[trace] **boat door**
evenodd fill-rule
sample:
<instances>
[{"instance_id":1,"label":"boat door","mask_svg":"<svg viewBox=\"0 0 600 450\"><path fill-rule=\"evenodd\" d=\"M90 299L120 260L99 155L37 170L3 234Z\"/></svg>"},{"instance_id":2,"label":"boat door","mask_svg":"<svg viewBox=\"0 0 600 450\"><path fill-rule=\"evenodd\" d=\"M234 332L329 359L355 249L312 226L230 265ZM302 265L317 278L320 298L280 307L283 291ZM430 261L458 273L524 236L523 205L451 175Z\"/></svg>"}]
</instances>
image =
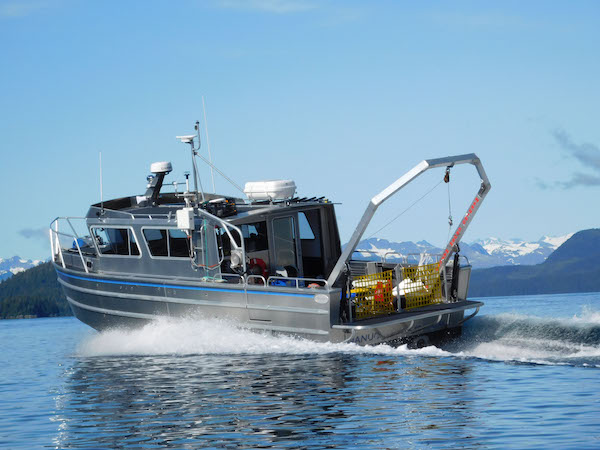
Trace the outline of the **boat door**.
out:
<instances>
[{"instance_id":1,"label":"boat door","mask_svg":"<svg viewBox=\"0 0 600 450\"><path fill-rule=\"evenodd\" d=\"M273 245L272 256L272 267L274 271L282 269L286 271L288 277L296 277L300 276L301 269L299 263L299 251L297 238L298 234L296 216L295 214L290 216L276 217L271 220L272 240Z\"/></svg>"},{"instance_id":2,"label":"boat door","mask_svg":"<svg viewBox=\"0 0 600 450\"><path fill-rule=\"evenodd\" d=\"M296 214L289 215L272 217L268 219L268 248L270 275L275 276L277 270L286 270L288 277L299 277L302 269L299 265L300 255ZM286 294L286 286L266 286L248 287L247 292L247 304L250 320L272 322L278 314L277 309L285 306L285 302L290 301L289 294ZM281 292L281 296L275 295L277 291Z\"/></svg>"}]
</instances>

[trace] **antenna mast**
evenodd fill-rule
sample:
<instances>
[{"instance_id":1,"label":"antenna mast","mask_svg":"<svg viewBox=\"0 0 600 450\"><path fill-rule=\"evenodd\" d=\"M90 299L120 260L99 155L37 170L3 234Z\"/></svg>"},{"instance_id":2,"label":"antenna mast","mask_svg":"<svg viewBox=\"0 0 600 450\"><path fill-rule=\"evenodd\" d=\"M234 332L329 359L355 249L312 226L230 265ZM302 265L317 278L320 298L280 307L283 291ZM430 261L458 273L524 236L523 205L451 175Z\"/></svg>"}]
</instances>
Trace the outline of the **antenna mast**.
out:
<instances>
[{"instance_id":1,"label":"antenna mast","mask_svg":"<svg viewBox=\"0 0 600 450\"><path fill-rule=\"evenodd\" d=\"M100 150L99 155L99 165L100 185L100 189L101 205L101 209L102 213L104 211L103 204L103 185L102 166L102 154Z\"/></svg>"},{"instance_id":2,"label":"antenna mast","mask_svg":"<svg viewBox=\"0 0 600 450\"><path fill-rule=\"evenodd\" d=\"M202 197L202 201L205 201L204 193L201 181L199 178L196 162L195 156L200 156L197 151L200 147L199 122L197 121L195 125L196 135L192 135L176 136L177 139L181 140L182 143L190 144L191 154L192 159L193 177L195 192L196 202L196 206L198 206L200 202L198 195L198 184L200 184L200 192ZM198 148L194 148L194 138L198 137Z\"/></svg>"},{"instance_id":3,"label":"antenna mast","mask_svg":"<svg viewBox=\"0 0 600 450\"><path fill-rule=\"evenodd\" d=\"M198 182L200 185L200 190L202 197L202 201L205 201L205 197L201 180L198 173L196 162L196 156L210 166L212 175L212 168L216 171L228 181L236 188L244 194L244 190L229 178L210 161L201 155L198 150L200 149L200 141L199 122L196 121L195 127L196 135L175 136L183 143L190 144L193 167L193 176L196 195L196 204L199 205L198 192ZM198 147L194 148L194 139L198 137ZM213 190L214 188L214 177L213 179Z\"/></svg>"},{"instance_id":4,"label":"antenna mast","mask_svg":"<svg viewBox=\"0 0 600 450\"><path fill-rule=\"evenodd\" d=\"M204 96L202 96L202 102L204 118L205 130L209 158L211 169L211 177L212 181L213 193L216 193L215 185L214 174L212 163L212 158L210 145L207 124L207 120L205 106Z\"/></svg>"}]
</instances>

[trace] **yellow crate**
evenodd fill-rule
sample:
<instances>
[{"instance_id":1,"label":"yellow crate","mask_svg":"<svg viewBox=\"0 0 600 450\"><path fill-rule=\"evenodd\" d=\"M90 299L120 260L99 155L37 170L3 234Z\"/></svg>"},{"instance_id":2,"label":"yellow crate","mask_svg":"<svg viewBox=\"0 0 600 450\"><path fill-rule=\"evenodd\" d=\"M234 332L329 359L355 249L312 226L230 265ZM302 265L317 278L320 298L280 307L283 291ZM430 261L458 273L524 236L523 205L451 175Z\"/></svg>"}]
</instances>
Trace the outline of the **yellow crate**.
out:
<instances>
[{"instance_id":1,"label":"yellow crate","mask_svg":"<svg viewBox=\"0 0 600 450\"><path fill-rule=\"evenodd\" d=\"M350 291L353 295L356 308L355 313L356 319L364 319L394 312L392 288L393 290L392 279L392 270L384 272L356 277L354 281L354 288Z\"/></svg>"},{"instance_id":2,"label":"yellow crate","mask_svg":"<svg viewBox=\"0 0 600 450\"><path fill-rule=\"evenodd\" d=\"M403 280L410 280L404 284L406 303L406 309L410 309L440 303L443 301L441 285L441 278L439 272L439 263L435 263L418 266L403 267L402 272Z\"/></svg>"}]
</instances>

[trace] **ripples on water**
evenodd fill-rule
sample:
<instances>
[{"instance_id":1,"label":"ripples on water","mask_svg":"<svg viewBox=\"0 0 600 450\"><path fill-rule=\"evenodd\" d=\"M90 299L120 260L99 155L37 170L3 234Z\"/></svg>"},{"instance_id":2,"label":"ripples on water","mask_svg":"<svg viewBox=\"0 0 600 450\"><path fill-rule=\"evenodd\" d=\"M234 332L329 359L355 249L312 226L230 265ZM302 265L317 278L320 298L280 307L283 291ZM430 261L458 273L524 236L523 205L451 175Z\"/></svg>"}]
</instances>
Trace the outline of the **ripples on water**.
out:
<instances>
[{"instance_id":1,"label":"ripples on water","mask_svg":"<svg viewBox=\"0 0 600 450\"><path fill-rule=\"evenodd\" d=\"M217 448L282 447L324 448L523 447L600 447L600 316L593 307L561 319L503 312L474 318L464 329L463 338L440 349L433 347L415 350L385 346L369 347L341 344L321 344L298 339L250 333L219 321L159 321L137 331L110 331L96 335L72 320L58 319L52 333L83 337L69 356L48 354L48 359L63 358L63 365L55 376L42 381L53 406L32 420L33 430L17 428L19 419L27 416L26 411L8 419L5 409L0 409L1 424L17 430L0 442L8 447L107 448L124 447ZM35 423L43 417L52 424L52 435L35 433Z\"/></svg>"},{"instance_id":2,"label":"ripples on water","mask_svg":"<svg viewBox=\"0 0 600 450\"><path fill-rule=\"evenodd\" d=\"M463 389L470 370L466 365L429 361L408 361L357 354L274 354L202 356L198 355L92 358L76 366L70 375L69 388L60 396L62 414L55 418L64 425L57 441L58 446L68 446L70 442L83 446L116 446L123 443L179 447L204 443L217 447L263 447L304 446L312 448L329 446L372 446L413 441L442 440L447 443L467 438L467 426L473 420Z\"/></svg>"}]
</instances>

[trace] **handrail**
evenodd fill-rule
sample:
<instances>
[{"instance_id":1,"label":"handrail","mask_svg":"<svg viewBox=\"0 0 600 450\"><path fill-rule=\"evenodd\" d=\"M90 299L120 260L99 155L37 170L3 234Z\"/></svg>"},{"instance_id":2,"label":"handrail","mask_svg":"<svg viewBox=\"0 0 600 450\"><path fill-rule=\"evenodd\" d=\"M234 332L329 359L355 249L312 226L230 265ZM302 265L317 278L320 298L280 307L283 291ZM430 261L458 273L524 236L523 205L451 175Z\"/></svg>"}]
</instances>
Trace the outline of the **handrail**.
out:
<instances>
[{"instance_id":1,"label":"handrail","mask_svg":"<svg viewBox=\"0 0 600 450\"><path fill-rule=\"evenodd\" d=\"M404 263L408 264L407 256L413 256L422 255L419 253L409 253L405 254L395 251L386 252L382 257L378 252L371 250L361 249L357 249L352 253L368 253L380 257L382 263L388 263L387 259L388 255L397 255L402 257L398 259L404 259ZM459 254L459 257L464 259L466 261L466 265L471 265L469 258L463 254ZM437 257L441 259L442 254L438 253L422 253L427 255Z\"/></svg>"},{"instance_id":2,"label":"handrail","mask_svg":"<svg viewBox=\"0 0 600 450\"><path fill-rule=\"evenodd\" d=\"M58 248L58 253L60 257L61 263L64 269L66 267L63 256L59 238L58 237L59 222L55 218L55 221L53 222L55 226L55 230L52 229L52 222L50 228L50 232L54 231L55 232L55 236L53 236L54 240L55 240L55 244ZM54 261L55 254L51 255Z\"/></svg>"},{"instance_id":3,"label":"handrail","mask_svg":"<svg viewBox=\"0 0 600 450\"><path fill-rule=\"evenodd\" d=\"M175 220L175 216L170 213L166 213L144 214L138 213L136 214L124 211L106 208L103 208L103 211L109 211L112 213L122 214L127 216L132 219L141 218L147 218L152 221L154 218L165 218L169 220ZM94 208L101 209L101 208L95 206L91 206ZM90 220L90 217L85 218ZM103 218L106 219L111 219L109 218Z\"/></svg>"},{"instance_id":4,"label":"handrail","mask_svg":"<svg viewBox=\"0 0 600 450\"><path fill-rule=\"evenodd\" d=\"M267 286L267 282L265 278L261 275L247 275L245 285L253 284L248 282L253 279L258 279L262 281L263 285L263 286Z\"/></svg>"},{"instance_id":5,"label":"handrail","mask_svg":"<svg viewBox=\"0 0 600 450\"><path fill-rule=\"evenodd\" d=\"M228 278L228 277L232 279L236 279L238 280L237 284L245 284L243 276L238 274L222 273L219 275L224 278Z\"/></svg>"},{"instance_id":6,"label":"handrail","mask_svg":"<svg viewBox=\"0 0 600 450\"><path fill-rule=\"evenodd\" d=\"M418 257L419 259L419 263L422 257L431 257L432 259L436 258L438 259L434 262L439 262L440 258L441 259L442 255L438 253L429 253L425 252L423 253L410 253L402 254L400 255L404 257L404 260L406 264L411 264L408 259L411 257Z\"/></svg>"},{"instance_id":7,"label":"handrail","mask_svg":"<svg viewBox=\"0 0 600 450\"><path fill-rule=\"evenodd\" d=\"M85 220L85 217L70 217L62 216L54 219L51 223L49 228L52 257L53 261L57 253L60 257L61 265L66 269L66 265L64 260L63 249L60 242L59 236L62 236L73 239L84 269L86 273L90 273L85 260L79 243L80 237L71 222L71 219ZM59 223L62 219L67 222L73 233L71 234L59 231Z\"/></svg>"},{"instance_id":8,"label":"handrail","mask_svg":"<svg viewBox=\"0 0 600 450\"><path fill-rule=\"evenodd\" d=\"M425 252L421 253L403 253L396 251L389 251L385 253L381 256L378 252L371 250L357 249L352 253L367 253L378 256L382 263L387 263L387 257L390 255L398 255L400 260L402 260L404 264L409 264L408 258L412 256L418 257L422 257L423 255L431 257L437 257L439 262L443 254L438 253L429 253Z\"/></svg>"},{"instance_id":9,"label":"handrail","mask_svg":"<svg viewBox=\"0 0 600 450\"><path fill-rule=\"evenodd\" d=\"M327 280L323 279L308 278L294 277L270 276L267 280L267 285L271 286L271 281L275 280L290 281L295 282L295 289L303 289L299 285L300 281L304 282L323 283L323 286L318 287L328 288Z\"/></svg>"},{"instance_id":10,"label":"handrail","mask_svg":"<svg viewBox=\"0 0 600 450\"><path fill-rule=\"evenodd\" d=\"M367 253L381 257L376 251L363 249L356 249L351 253Z\"/></svg>"},{"instance_id":11,"label":"handrail","mask_svg":"<svg viewBox=\"0 0 600 450\"><path fill-rule=\"evenodd\" d=\"M246 273L247 269L246 264L246 255L244 237L242 232L240 228L235 225L220 218L202 209L195 209L198 213L218 222L224 229L228 235L232 246L235 246L236 250L241 248L242 256L241 254L243 272L241 273ZM240 246L238 246L229 229L233 229L239 234L240 238Z\"/></svg>"}]
</instances>

